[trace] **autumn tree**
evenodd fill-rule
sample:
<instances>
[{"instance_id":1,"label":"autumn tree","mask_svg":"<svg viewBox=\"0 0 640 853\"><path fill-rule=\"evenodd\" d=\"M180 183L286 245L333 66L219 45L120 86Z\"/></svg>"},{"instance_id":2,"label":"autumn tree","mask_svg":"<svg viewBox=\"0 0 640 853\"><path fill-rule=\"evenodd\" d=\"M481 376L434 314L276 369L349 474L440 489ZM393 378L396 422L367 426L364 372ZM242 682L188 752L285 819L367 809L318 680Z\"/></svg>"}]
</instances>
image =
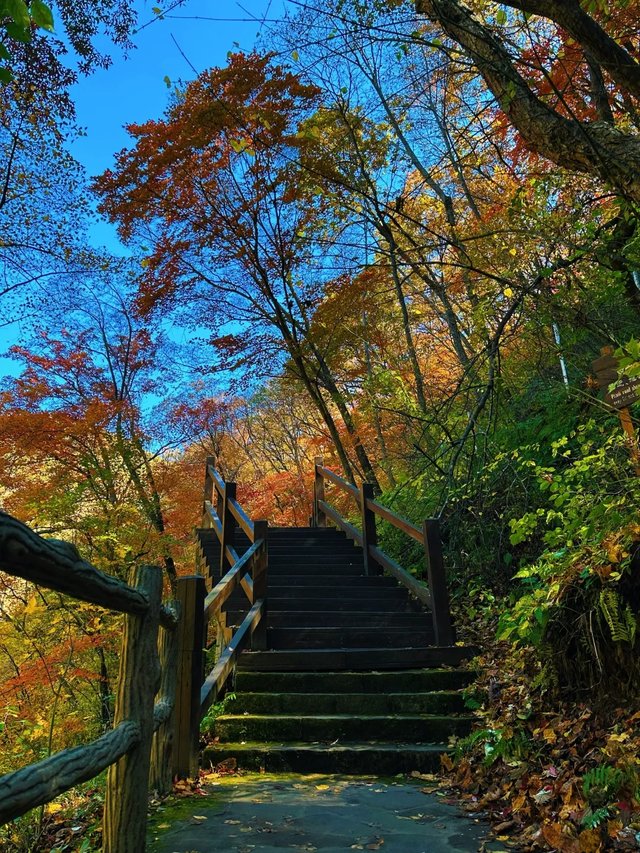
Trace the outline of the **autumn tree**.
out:
<instances>
[{"instance_id":1,"label":"autumn tree","mask_svg":"<svg viewBox=\"0 0 640 853\"><path fill-rule=\"evenodd\" d=\"M171 473L171 460L156 465L157 458L171 447L179 447L192 436L187 425L170 411L171 402L158 354L159 340L153 330L140 324L123 294L112 288L109 299L99 299L84 289L80 306L67 303L64 329L56 334L43 328L28 346L12 347L12 355L24 368L16 379L5 380L0 421L0 441L7 509L40 528L52 529L60 535L75 535L88 557L121 574L127 565L143 557L163 560L171 584L176 578L172 532L177 540L190 534L192 522L183 530L167 531L162 480Z\"/></svg>"},{"instance_id":2,"label":"autumn tree","mask_svg":"<svg viewBox=\"0 0 640 853\"><path fill-rule=\"evenodd\" d=\"M136 140L135 148L120 152L115 170L106 172L96 183L102 208L119 226L124 239L140 238L153 247L144 261L139 303L144 311L160 305L165 309L189 299L190 321L224 328L212 332L212 343L224 357L223 366L257 370L263 377L286 365L304 385L332 436L346 474L352 478L355 469L376 485L376 474L358 432L349 398L337 385L324 356L309 333L312 314L322 294L323 275L321 257L305 235L321 211L319 206L296 203L298 125L317 102L319 92L267 56L234 54L226 68L208 71L188 86L168 112L166 119L128 128ZM343 422L351 447L345 447L336 419Z\"/></svg>"},{"instance_id":3,"label":"autumn tree","mask_svg":"<svg viewBox=\"0 0 640 853\"><path fill-rule=\"evenodd\" d=\"M637 35L637 3L604 3L582 4L575 0L526 0L499 4L497 13L487 4L464 5L456 0L417 0L417 10L438 25L460 48L481 74L490 92L529 148L564 168L596 176L618 194L635 202L640 200L638 173L640 150L635 105L640 95L640 68L631 42Z\"/></svg>"}]
</instances>

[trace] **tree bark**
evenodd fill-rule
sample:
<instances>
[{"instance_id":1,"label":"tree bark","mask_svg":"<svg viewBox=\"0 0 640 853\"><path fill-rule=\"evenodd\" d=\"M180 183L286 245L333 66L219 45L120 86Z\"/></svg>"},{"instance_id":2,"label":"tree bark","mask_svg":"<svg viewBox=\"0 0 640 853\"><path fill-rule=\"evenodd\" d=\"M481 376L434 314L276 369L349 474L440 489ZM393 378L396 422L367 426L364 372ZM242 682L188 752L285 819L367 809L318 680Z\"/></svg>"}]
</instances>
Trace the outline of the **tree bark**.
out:
<instances>
[{"instance_id":1,"label":"tree bark","mask_svg":"<svg viewBox=\"0 0 640 853\"><path fill-rule=\"evenodd\" d=\"M566 118L558 113L540 99L516 69L509 53L490 28L479 21L468 8L456 0L417 0L417 10L439 24L447 35L457 42L474 63L500 105L529 148L564 168L597 176L621 195L640 202L640 136L626 133L603 121L583 122ZM607 62L603 54L604 44L617 43L609 38L597 40L593 24L601 30L587 14L589 25L583 19L586 14L576 12L577 3L572 0L567 5L574 16L589 32L583 33L583 45L589 48L594 59L611 74L622 74L630 91L640 93L640 81L637 77L635 62ZM561 5L553 0L534 2L509 3L508 5L533 11L533 7L558 10Z\"/></svg>"}]
</instances>

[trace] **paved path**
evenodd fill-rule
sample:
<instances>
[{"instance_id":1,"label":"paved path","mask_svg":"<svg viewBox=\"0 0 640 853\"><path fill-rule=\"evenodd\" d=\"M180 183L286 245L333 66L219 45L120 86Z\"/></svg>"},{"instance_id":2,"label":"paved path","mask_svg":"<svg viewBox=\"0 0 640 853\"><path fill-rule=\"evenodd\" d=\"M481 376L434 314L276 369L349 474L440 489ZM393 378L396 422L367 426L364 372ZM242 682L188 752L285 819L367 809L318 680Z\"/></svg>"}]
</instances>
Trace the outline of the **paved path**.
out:
<instances>
[{"instance_id":1,"label":"paved path","mask_svg":"<svg viewBox=\"0 0 640 853\"><path fill-rule=\"evenodd\" d=\"M285 850L304 851L308 853L340 853L347 850L378 850L385 853L477 853L487 828L461 813L434 793L428 782L417 780L415 784L400 780L381 781L369 778L328 776L266 776L256 775L222 779L206 784L207 796L179 800L154 813L150 827L149 853L268 853Z\"/></svg>"}]
</instances>

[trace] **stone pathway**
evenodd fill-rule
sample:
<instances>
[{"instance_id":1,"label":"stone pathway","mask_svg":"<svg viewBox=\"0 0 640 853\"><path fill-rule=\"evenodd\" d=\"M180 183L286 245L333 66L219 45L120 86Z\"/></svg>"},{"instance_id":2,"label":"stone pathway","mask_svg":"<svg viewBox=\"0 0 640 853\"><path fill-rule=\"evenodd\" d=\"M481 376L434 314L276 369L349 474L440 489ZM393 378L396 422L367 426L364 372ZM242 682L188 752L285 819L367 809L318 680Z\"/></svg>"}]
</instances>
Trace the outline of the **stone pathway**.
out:
<instances>
[{"instance_id":1,"label":"stone pathway","mask_svg":"<svg viewBox=\"0 0 640 853\"><path fill-rule=\"evenodd\" d=\"M242 777L222 777L206 785L207 797L191 797L168 804L154 813L149 830L149 853L269 853L273 851L291 850L309 853L337 853L350 850L378 850L387 853L477 853L486 835L486 826L459 812L457 808L436 795L426 781L385 780L357 777L272 775L256 774Z\"/></svg>"}]
</instances>

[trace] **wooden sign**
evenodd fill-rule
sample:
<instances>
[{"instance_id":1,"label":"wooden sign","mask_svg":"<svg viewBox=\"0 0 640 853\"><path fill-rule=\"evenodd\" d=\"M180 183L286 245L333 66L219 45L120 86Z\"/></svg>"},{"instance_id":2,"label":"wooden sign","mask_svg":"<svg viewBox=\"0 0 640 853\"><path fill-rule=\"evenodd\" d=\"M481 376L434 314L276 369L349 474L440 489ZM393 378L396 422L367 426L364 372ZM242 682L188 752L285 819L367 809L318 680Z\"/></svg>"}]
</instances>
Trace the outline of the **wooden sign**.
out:
<instances>
[{"instance_id":1,"label":"wooden sign","mask_svg":"<svg viewBox=\"0 0 640 853\"><path fill-rule=\"evenodd\" d=\"M618 410L626 408L640 399L640 377L618 377L618 360L612 353L612 348L603 348L603 356L593 361L593 368L600 387L605 392L604 401Z\"/></svg>"},{"instance_id":2,"label":"wooden sign","mask_svg":"<svg viewBox=\"0 0 640 853\"><path fill-rule=\"evenodd\" d=\"M640 399L640 377L629 378L625 377L619 378L618 371L618 360L613 354L613 347L608 346L601 349L601 357L593 361L592 365L601 389L605 391L604 400L611 406L617 409L622 427L629 441L630 454L634 465L636 475L640 477L640 453L637 436L628 406Z\"/></svg>"}]
</instances>

